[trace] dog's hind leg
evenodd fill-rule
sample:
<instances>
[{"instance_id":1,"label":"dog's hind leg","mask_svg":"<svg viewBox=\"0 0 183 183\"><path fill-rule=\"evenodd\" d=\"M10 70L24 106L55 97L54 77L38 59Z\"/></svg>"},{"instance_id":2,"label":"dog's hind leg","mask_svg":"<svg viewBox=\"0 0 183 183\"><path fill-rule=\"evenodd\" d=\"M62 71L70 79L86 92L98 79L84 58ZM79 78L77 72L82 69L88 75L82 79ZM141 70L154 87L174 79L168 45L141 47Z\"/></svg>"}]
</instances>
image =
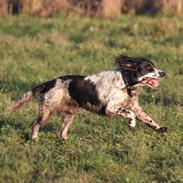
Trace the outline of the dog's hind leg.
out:
<instances>
[{"instance_id":1,"label":"dog's hind leg","mask_svg":"<svg viewBox=\"0 0 183 183\"><path fill-rule=\"evenodd\" d=\"M70 127L71 126L74 119L76 115L76 113L71 113L73 114L67 114L63 115L63 124L61 129L59 133L60 137L61 137L66 140L67 138L68 140L68 135L67 134Z\"/></svg>"},{"instance_id":2,"label":"dog's hind leg","mask_svg":"<svg viewBox=\"0 0 183 183\"><path fill-rule=\"evenodd\" d=\"M41 107L40 110L40 112L39 116L35 122L33 123L32 128L32 137L31 135L32 140L38 140L38 134L40 126L46 122L50 116L51 114L51 112L48 107Z\"/></svg>"}]
</instances>

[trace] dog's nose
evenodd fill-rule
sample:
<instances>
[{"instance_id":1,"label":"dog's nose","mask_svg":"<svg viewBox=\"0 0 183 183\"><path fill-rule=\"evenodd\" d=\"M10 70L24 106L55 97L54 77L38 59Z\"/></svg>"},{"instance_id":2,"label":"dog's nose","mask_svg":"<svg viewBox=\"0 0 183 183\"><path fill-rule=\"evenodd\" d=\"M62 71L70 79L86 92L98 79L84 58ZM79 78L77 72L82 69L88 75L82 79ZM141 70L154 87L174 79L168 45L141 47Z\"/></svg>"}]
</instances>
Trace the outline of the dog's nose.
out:
<instances>
[{"instance_id":1,"label":"dog's nose","mask_svg":"<svg viewBox=\"0 0 183 183\"><path fill-rule=\"evenodd\" d=\"M167 74L163 71L160 71L159 73L160 77L163 77Z\"/></svg>"}]
</instances>

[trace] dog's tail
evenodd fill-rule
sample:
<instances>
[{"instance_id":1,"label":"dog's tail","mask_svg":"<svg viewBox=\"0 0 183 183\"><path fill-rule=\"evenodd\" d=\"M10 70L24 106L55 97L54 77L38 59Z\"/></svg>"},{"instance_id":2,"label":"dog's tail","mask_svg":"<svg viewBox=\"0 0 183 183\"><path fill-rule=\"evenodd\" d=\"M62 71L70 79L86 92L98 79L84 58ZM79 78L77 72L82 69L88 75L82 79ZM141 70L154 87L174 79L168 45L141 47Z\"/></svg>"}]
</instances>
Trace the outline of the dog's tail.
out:
<instances>
[{"instance_id":1,"label":"dog's tail","mask_svg":"<svg viewBox=\"0 0 183 183\"><path fill-rule=\"evenodd\" d=\"M55 81L57 80L53 79L55 80L51 80L36 86L27 92L23 94L23 95L20 99L16 101L4 111L7 113L10 113L21 107L29 102L32 98L37 97L38 97L42 94L43 94L49 90L50 88L54 87Z\"/></svg>"},{"instance_id":2,"label":"dog's tail","mask_svg":"<svg viewBox=\"0 0 183 183\"><path fill-rule=\"evenodd\" d=\"M30 91L29 91L23 94L23 95L20 99L16 101L10 106L6 109L6 113L10 113L21 107L27 103L32 99L34 95L32 90Z\"/></svg>"}]
</instances>

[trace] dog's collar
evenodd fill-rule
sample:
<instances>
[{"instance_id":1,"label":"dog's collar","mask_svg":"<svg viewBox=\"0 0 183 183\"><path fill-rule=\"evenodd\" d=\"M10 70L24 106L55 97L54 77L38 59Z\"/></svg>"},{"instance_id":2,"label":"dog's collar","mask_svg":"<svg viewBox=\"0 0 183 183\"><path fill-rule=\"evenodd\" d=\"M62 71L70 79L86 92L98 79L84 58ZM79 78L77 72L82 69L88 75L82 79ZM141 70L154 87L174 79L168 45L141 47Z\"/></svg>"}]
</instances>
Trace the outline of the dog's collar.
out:
<instances>
[{"instance_id":1,"label":"dog's collar","mask_svg":"<svg viewBox=\"0 0 183 183\"><path fill-rule=\"evenodd\" d=\"M130 83L128 77L124 76L127 75L123 72L122 71L122 76L126 87L129 88L130 88Z\"/></svg>"}]
</instances>

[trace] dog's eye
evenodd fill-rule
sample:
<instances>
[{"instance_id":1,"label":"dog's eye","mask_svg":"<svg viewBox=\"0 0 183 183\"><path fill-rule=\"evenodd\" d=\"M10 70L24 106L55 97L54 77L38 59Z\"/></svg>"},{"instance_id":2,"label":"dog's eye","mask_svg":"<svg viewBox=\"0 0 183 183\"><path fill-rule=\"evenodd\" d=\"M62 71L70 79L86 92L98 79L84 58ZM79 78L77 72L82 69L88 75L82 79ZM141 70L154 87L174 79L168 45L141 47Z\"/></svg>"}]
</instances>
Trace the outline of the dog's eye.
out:
<instances>
[{"instance_id":1,"label":"dog's eye","mask_svg":"<svg viewBox=\"0 0 183 183\"><path fill-rule=\"evenodd\" d=\"M155 70L150 66L146 66L146 70L150 71L148 72Z\"/></svg>"}]
</instances>

